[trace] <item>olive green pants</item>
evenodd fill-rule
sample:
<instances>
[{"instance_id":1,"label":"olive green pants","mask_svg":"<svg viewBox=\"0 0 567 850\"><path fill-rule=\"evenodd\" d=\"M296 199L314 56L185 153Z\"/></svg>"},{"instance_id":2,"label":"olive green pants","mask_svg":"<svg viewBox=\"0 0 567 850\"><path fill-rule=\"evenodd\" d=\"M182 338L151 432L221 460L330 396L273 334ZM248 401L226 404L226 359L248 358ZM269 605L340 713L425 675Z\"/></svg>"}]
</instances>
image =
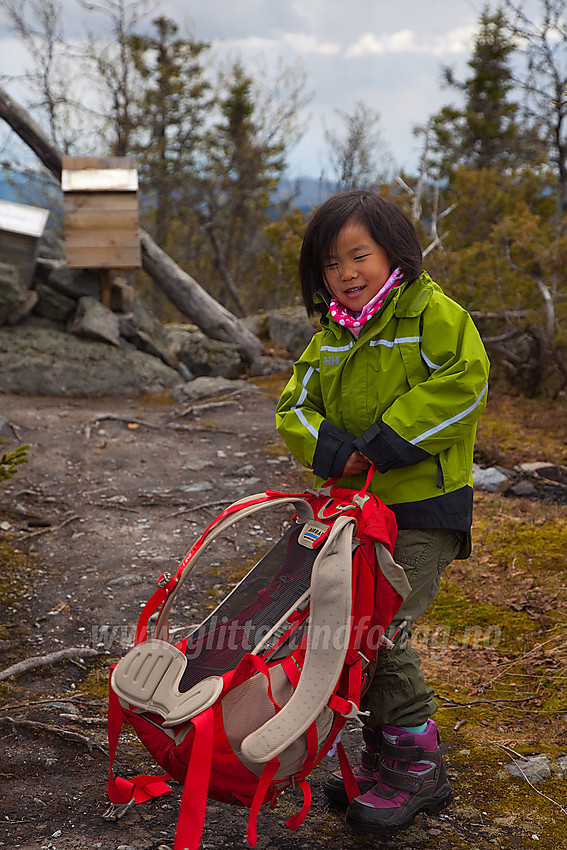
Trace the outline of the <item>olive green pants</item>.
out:
<instances>
[{"instance_id":1,"label":"olive green pants","mask_svg":"<svg viewBox=\"0 0 567 850\"><path fill-rule=\"evenodd\" d=\"M360 708L371 713L365 723L373 726L385 724L406 727L420 726L437 710L438 704L433 700L434 691L425 682L418 653L408 646L413 623L429 608L439 591L441 575L458 553L465 535L461 532L445 529L401 530L398 533L394 554L395 561L404 568L412 591L403 603L386 633L391 638L404 620L407 624L396 638L392 649L381 648L377 654L372 682Z\"/></svg>"}]
</instances>

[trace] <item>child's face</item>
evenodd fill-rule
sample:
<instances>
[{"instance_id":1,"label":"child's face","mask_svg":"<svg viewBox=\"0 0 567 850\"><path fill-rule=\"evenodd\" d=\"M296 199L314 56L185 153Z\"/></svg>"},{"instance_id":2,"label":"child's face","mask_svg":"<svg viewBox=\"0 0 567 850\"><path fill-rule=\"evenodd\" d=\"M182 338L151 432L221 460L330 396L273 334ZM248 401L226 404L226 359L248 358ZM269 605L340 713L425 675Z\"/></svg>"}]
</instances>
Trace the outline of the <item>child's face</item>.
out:
<instances>
[{"instance_id":1,"label":"child's face","mask_svg":"<svg viewBox=\"0 0 567 850\"><path fill-rule=\"evenodd\" d=\"M390 261L385 251L371 236L366 226L359 222L353 221L348 223L338 232L336 251L333 255L325 258L324 267L325 282L331 294L343 305L353 311L358 312L378 293L390 275Z\"/></svg>"}]
</instances>

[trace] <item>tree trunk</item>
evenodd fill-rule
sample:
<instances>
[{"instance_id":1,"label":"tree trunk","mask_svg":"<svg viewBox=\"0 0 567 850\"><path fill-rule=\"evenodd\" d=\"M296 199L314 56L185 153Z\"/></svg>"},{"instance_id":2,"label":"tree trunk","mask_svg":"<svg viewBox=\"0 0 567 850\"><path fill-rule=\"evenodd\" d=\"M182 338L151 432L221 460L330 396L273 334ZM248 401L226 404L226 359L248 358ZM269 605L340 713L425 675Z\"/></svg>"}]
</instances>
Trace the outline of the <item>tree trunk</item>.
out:
<instances>
[{"instance_id":1,"label":"tree trunk","mask_svg":"<svg viewBox=\"0 0 567 850\"><path fill-rule=\"evenodd\" d=\"M262 342L251 332L231 313L219 304L189 275L180 268L154 241L144 230L140 229L143 268L177 308L200 328L210 338L237 344L244 360L251 362L262 351ZM0 87L0 116L34 152L45 166L58 180L61 176L63 154L45 135L24 109L20 106Z\"/></svg>"}]
</instances>

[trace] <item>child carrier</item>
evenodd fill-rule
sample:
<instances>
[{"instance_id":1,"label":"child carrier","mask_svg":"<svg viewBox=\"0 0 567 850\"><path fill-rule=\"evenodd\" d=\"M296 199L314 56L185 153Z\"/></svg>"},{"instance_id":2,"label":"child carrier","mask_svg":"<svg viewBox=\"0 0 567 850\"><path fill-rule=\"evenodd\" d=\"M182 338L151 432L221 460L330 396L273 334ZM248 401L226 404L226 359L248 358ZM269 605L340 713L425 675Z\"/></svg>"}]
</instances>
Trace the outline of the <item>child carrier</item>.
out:
<instances>
[{"instance_id":1,"label":"child carrier","mask_svg":"<svg viewBox=\"0 0 567 850\"><path fill-rule=\"evenodd\" d=\"M268 491L235 502L218 515L189 551L174 576L164 573L140 616L134 646L113 669L110 680L108 729L111 766L108 787L110 819L121 815L120 808L171 791L165 782L173 778L184 785L173 850L199 850L207 799L249 806L247 841L255 847L257 815L263 803L274 804L278 794L291 785L303 790L304 801L300 811L286 821L291 830L301 825L310 808L309 774L334 745L347 718L357 718L373 658L380 647L389 644L383 633L410 589L404 571L392 559L397 530L393 513L375 496L366 492L366 486L361 492L332 485L300 493ZM291 526L217 608L185 638L174 645L169 641L168 620L177 595L210 543L235 523L258 512L283 505L290 508ZM155 761L167 772L164 776L114 777L112 764L123 722L130 724ZM339 742L338 757L352 797L359 792Z\"/></svg>"}]
</instances>

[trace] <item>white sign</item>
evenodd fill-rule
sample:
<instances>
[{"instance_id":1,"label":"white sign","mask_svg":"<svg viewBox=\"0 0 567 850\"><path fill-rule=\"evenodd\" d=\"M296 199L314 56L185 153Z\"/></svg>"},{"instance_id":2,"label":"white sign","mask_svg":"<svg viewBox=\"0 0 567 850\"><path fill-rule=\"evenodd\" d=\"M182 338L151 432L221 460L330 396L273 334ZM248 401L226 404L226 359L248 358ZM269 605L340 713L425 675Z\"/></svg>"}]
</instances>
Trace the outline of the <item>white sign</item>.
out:
<instances>
[{"instance_id":1,"label":"white sign","mask_svg":"<svg viewBox=\"0 0 567 850\"><path fill-rule=\"evenodd\" d=\"M16 203L7 201L0 201L0 230L10 232L31 236L38 238L42 236L49 215L49 211L44 209Z\"/></svg>"},{"instance_id":2,"label":"white sign","mask_svg":"<svg viewBox=\"0 0 567 850\"><path fill-rule=\"evenodd\" d=\"M123 169L115 168L101 169L86 168L82 169L63 169L62 174L62 192L79 191L136 191L138 187L138 177L135 169Z\"/></svg>"}]
</instances>

